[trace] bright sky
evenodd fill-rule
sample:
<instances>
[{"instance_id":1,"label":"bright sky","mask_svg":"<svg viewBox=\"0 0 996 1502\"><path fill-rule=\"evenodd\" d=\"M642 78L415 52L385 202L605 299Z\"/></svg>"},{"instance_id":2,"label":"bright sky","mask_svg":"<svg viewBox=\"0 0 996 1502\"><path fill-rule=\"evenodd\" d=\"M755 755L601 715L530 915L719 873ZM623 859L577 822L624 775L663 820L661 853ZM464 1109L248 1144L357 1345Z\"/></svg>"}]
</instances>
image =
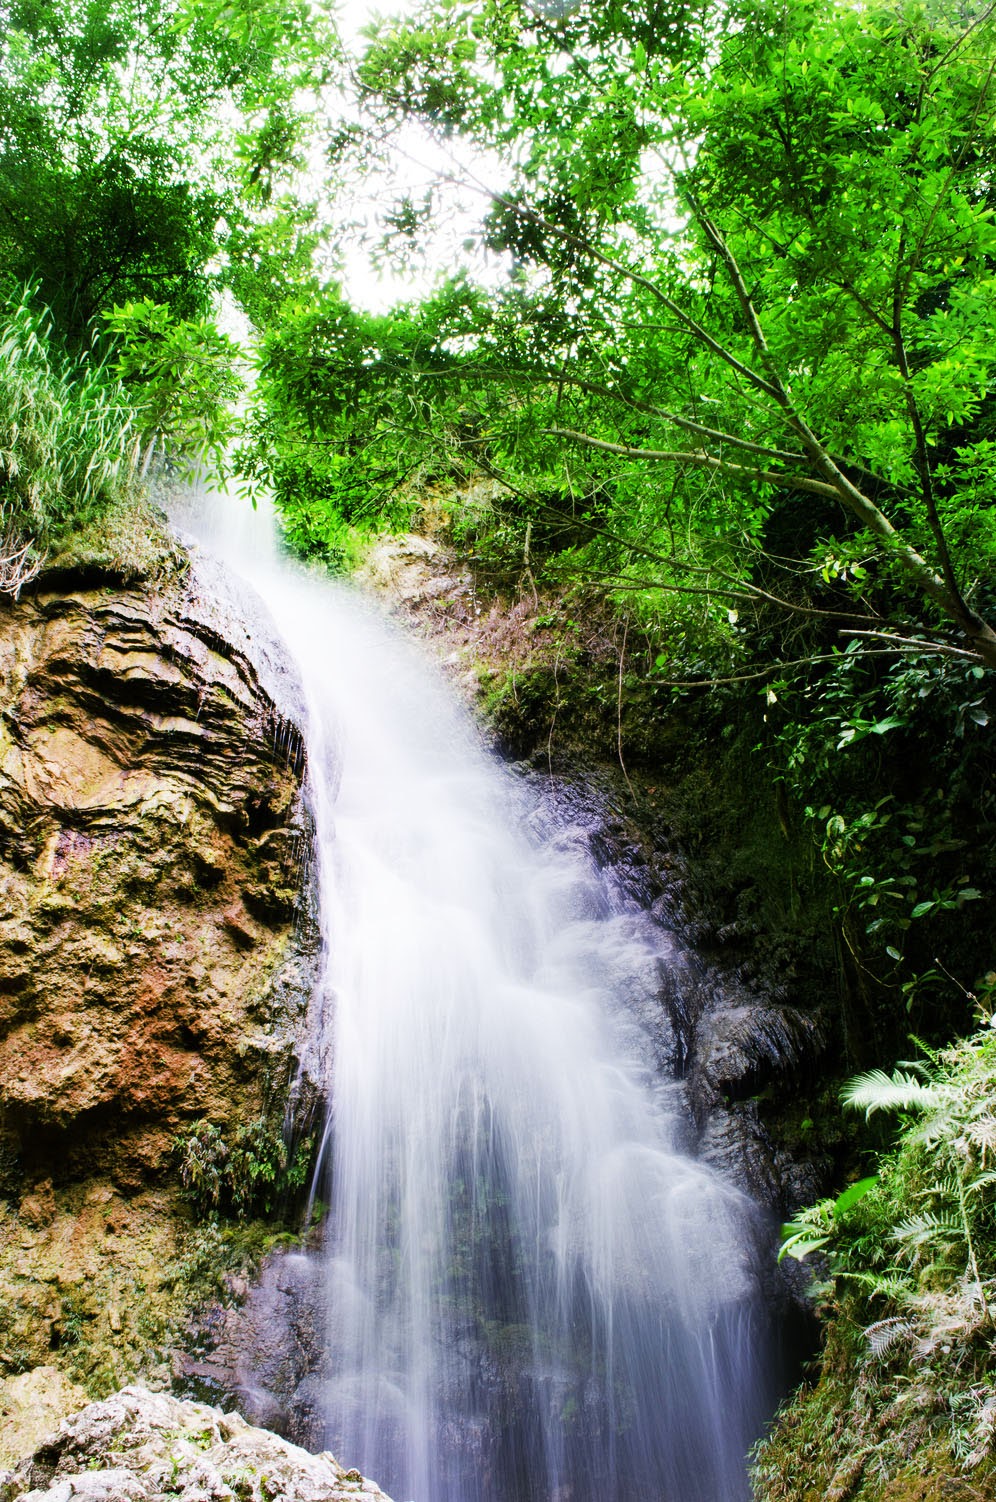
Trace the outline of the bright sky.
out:
<instances>
[{"instance_id":1,"label":"bright sky","mask_svg":"<svg viewBox=\"0 0 996 1502\"><path fill-rule=\"evenodd\" d=\"M439 185L436 200L439 209L425 238L425 250L406 271L373 264L368 248L354 242L344 248L338 273L350 302L375 312L385 311L396 303L425 294L438 279L471 262L476 278L502 279L507 271L501 258L493 257L486 264L480 256L467 254L463 243L478 225L486 200L483 195L446 178L471 176L489 187L501 187L501 175L497 163L464 148L457 158L414 123L404 129L390 165L360 178L348 202L336 201L334 215L368 225L375 240L380 216L408 195L417 206L433 184ZM410 15L416 8L416 0L388 0L380 5L367 0L344 0L334 11L343 41L358 52L365 45L360 32L382 20Z\"/></svg>"}]
</instances>

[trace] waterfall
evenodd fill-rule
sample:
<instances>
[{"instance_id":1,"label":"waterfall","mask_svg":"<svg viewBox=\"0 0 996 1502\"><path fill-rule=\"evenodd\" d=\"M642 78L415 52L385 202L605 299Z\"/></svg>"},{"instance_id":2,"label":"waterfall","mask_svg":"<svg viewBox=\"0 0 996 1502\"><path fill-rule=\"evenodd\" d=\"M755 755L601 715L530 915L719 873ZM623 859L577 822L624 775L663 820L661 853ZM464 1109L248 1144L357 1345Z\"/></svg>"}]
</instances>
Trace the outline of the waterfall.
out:
<instances>
[{"instance_id":1,"label":"waterfall","mask_svg":"<svg viewBox=\"0 0 996 1502\"><path fill-rule=\"evenodd\" d=\"M227 523L227 551L262 594L299 667L308 699L310 789L317 827L326 965L313 1048L324 1058L331 1118L316 1195L330 1207L317 1299L325 1355L298 1395L316 1417L314 1438L405 1502L738 1502L749 1495L744 1458L767 1404L766 1316L755 1276L760 1217L743 1194L688 1154L689 1128L680 1082L661 1074L641 1021L668 959L668 936L596 867L580 841L480 747L472 725L421 655L344 588L240 553Z\"/></svg>"}]
</instances>

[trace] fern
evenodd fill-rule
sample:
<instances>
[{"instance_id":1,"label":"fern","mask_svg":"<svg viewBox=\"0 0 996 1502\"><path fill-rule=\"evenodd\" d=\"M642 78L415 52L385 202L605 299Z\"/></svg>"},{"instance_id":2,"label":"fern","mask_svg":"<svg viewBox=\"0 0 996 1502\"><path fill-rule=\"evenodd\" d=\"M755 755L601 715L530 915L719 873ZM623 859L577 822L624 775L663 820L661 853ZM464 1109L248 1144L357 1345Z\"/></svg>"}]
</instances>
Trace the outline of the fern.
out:
<instances>
[{"instance_id":1,"label":"fern","mask_svg":"<svg viewBox=\"0 0 996 1502\"><path fill-rule=\"evenodd\" d=\"M935 1242L941 1242L951 1237L958 1242L964 1242L966 1238L965 1228L959 1217L949 1212L937 1212L925 1211L895 1225L891 1232L891 1239L917 1251Z\"/></svg>"},{"instance_id":2,"label":"fern","mask_svg":"<svg viewBox=\"0 0 996 1502\"><path fill-rule=\"evenodd\" d=\"M870 1353L874 1359L881 1360L898 1345L903 1345L916 1338L916 1327L908 1320L902 1317L890 1317L871 1324L864 1330L864 1334L869 1343Z\"/></svg>"},{"instance_id":3,"label":"fern","mask_svg":"<svg viewBox=\"0 0 996 1502\"><path fill-rule=\"evenodd\" d=\"M926 1082L898 1069L890 1077L882 1070L876 1069L852 1079L842 1093L843 1105L865 1111L866 1120L877 1111L898 1112L914 1110L923 1111L935 1109L944 1103L947 1098L945 1087L932 1082Z\"/></svg>"},{"instance_id":4,"label":"fern","mask_svg":"<svg viewBox=\"0 0 996 1502\"><path fill-rule=\"evenodd\" d=\"M869 1116L880 1110L899 1117L895 1149L881 1160L878 1181L854 1208L839 1216L831 1199L798 1214L791 1229L803 1251L806 1239L819 1240L830 1280L820 1289L833 1322L817 1411L839 1423L841 1382L846 1382L853 1410L850 1454L865 1454L864 1440L872 1433L877 1454L881 1435L900 1434L902 1477L918 1446L948 1444L956 1466L987 1468L978 1489L965 1485L966 1495L990 1497L996 1466L996 1402L992 1380L996 1299L996 1026L928 1056L922 1064L899 1064L891 1074L879 1069L852 1080L844 1095L845 1103ZM809 1430L812 1455L831 1443L828 1418L823 1428Z\"/></svg>"},{"instance_id":5,"label":"fern","mask_svg":"<svg viewBox=\"0 0 996 1502\"><path fill-rule=\"evenodd\" d=\"M897 1272L886 1274L876 1274L868 1271L843 1269L837 1275L862 1288L868 1297L880 1296L890 1300L899 1308L915 1308L917 1303L917 1295L910 1282Z\"/></svg>"},{"instance_id":6,"label":"fern","mask_svg":"<svg viewBox=\"0 0 996 1502\"><path fill-rule=\"evenodd\" d=\"M973 1146L979 1148L984 1159L991 1153L996 1151L996 1118L986 1111L970 1123L966 1129L966 1135Z\"/></svg>"}]
</instances>

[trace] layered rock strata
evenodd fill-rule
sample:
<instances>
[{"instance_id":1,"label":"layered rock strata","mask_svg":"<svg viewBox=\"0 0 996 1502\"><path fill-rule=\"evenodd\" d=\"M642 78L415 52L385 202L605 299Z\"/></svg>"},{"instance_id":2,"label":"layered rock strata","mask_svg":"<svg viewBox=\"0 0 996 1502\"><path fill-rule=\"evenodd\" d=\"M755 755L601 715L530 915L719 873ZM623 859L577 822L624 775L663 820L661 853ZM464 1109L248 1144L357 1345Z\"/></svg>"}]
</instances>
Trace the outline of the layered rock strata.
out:
<instances>
[{"instance_id":1,"label":"layered rock strata","mask_svg":"<svg viewBox=\"0 0 996 1502\"><path fill-rule=\"evenodd\" d=\"M308 1096L299 1066L318 943L303 893L311 836L301 788L304 761L299 690L259 604L208 561L195 559L166 589L153 581L126 586L94 574L43 578L32 596L0 606L0 1192L7 1204L0 1231L0 1378L54 1359L98 1393L127 1378L164 1330L161 1303L185 1276L176 1259L190 1254L177 1174L176 1140L205 1120L224 1134L267 1115L279 1133L290 1086Z\"/></svg>"}]
</instances>

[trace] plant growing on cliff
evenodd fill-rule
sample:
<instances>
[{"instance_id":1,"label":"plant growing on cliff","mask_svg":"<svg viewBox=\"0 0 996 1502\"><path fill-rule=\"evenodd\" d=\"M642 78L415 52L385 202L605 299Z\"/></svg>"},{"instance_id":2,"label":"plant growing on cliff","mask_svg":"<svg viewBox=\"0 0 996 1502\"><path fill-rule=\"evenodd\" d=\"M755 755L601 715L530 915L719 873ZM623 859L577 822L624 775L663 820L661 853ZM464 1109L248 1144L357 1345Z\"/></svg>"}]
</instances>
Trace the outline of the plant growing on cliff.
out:
<instances>
[{"instance_id":1,"label":"plant growing on cliff","mask_svg":"<svg viewBox=\"0 0 996 1502\"><path fill-rule=\"evenodd\" d=\"M789 1254L803 1257L818 1249L829 1258L829 1277L821 1293L829 1340L818 1385L802 1389L791 1401L772 1440L759 1447L756 1480L759 1497L767 1499L801 1496L785 1473L783 1446L805 1444L805 1436L821 1431L824 1442L813 1451L806 1487L840 1487L841 1496L880 1495L874 1488L903 1475L914 1451L918 1475L926 1452L933 1452L933 1465L972 1472L982 1487L996 1470L996 1440L990 1396L994 1376L993 1303L996 1286L996 1038L985 1005L985 1026L969 1039L888 1073L874 1070L853 1080L844 1093L845 1104L870 1116L882 1113L899 1118L898 1144L882 1159L877 1177L803 1213L786 1231ZM836 1416L831 1430L825 1423L830 1411ZM859 1484L867 1469L869 1492Z\"/></svg>"},{"instance_id":2,"label":"plant growing on cliff","mask_svg":"<svg viewBox=\"0 0 996 1502\"><path fill-rule=\"evenodd\" d=\"M954 989L944 978L934 957L944 955L947 969L972 974L977 960L958 949L996 878L991 843L975 836L996 810L991 792L993 681L983 668L945 655L911 652L891 659L867 656L855 643L803 676L771 676L765 722L771 770L805 820L830 881L831 902L846 945L860 966L893 994L881 998L894 1015L898 988L903 987L908 1012L926 987ZM892 1052L896 1042L882 1038L882 1051ZM913 1024L929 1026L920 1013Z\"/></svg>"},{"instance_id":3,"label":"plant growing on cliff","mask_svg":"<svg viewBox=\"0 0 996 1502\"><path fill-rule=\"evenodd\" d=\"M71 363L52 351L47 320L31 307L28 293L8 309L0 328L0 592L15 594L37 571L46 548L69 529L85 525L106 511L121 495L132 477L137 441L133 408L119 382L104 367L86 360Z\"/></svg>"},{"instance_id":4,"label":"plant growing on cliff","mask_svg":"<svg viewBox=\"0 0 996 1502\"><path fill-rule=\"evenodd\" d=\"M174 1152L182 1185L197 1215L203 1217L220 1214L244 1221L256 1215L270 1215L308 1182L314 1148L313 1138L306 1138L290 1149L283 1136L264 1115L240 1125L228 1136L218 1125L207 1120L194 1123L187 1133L175 1139Z\"/></svg>"}]
</instances>

